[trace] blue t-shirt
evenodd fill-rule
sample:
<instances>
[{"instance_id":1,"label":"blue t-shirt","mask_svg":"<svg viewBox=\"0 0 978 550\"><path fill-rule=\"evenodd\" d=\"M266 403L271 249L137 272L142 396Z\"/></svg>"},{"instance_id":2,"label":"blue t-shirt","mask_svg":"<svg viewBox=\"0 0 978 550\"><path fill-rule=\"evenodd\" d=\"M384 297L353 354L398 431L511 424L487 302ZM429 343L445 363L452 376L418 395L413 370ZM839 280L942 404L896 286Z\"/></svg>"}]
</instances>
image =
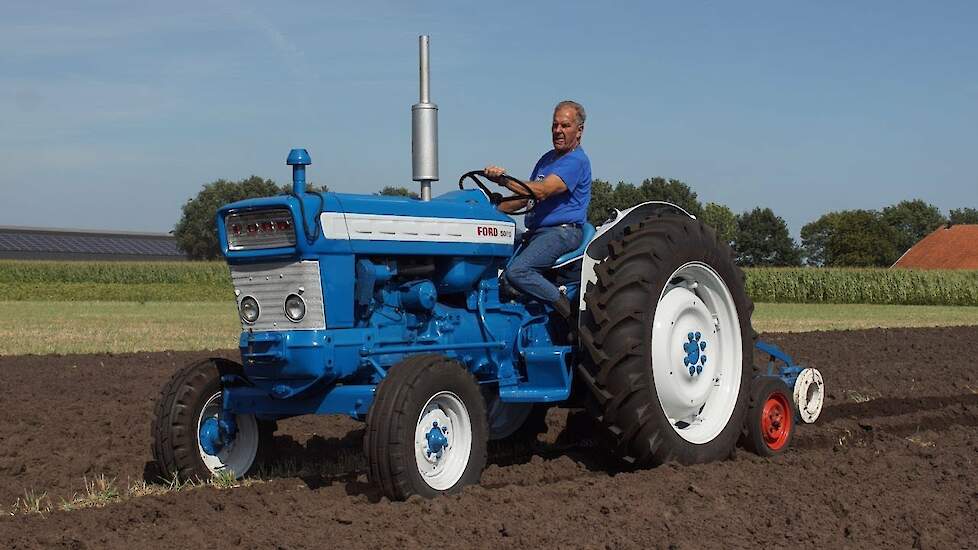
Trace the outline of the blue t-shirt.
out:
<instances>
[{"instance_id":1,"label":"blue t-shirt","mask_svg":"<svg viewBox=\"0 0 978 550\"><path fill-rule=\"evenodd\" d=\"M539 181L552 174L557 175L567 187L567 191L552 196L542 201L537 202L533 209L525 216L524 222L528 230L569 223L574 224L582 224L586 221L592 180L590 162L582 147L578 147L558 157L556 151L552 150L543 155L536 164L530 177L530 181Z\"/></svg>"}]
</instances>

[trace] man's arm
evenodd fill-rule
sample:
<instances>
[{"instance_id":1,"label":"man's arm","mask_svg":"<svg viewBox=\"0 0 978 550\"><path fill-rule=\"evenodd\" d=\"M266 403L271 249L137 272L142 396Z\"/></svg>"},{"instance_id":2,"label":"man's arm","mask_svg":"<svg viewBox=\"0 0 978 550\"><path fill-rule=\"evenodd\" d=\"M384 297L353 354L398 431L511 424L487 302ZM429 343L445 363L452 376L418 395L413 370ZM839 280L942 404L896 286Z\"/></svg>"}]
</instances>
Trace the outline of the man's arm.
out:
<instances>
[{"instance_id":1,"label":"man's arm","mask_svg":"<svg viewBox=\"0 0 978 550\"><path fill-rule=\"evenodd\" d=\"M565 192L568 188L562 179L555 174L551 174L539 181L525 181L526 186L532 191L536 200L540 201L557 194ZM488 178L496 183L504 186L516 194L523 195L526 193L526 189L508 179L499 177L505 174L505 169L497 166L489 166L484 170ZM521 201L512 201L513 205Z\"/></svg>"},{"instance_id":2,"label":"man's arm","mask_svg":"<svg viewBox=\"0 0 978 550\"><path fill-rule=\"evenodd\" d=\"M504 213L510 213L514 211L518 210L526 206L529 200L526 199L519 200L515 200L503 202L497 205L498 210Z\"/></svg>"}]
</instances>

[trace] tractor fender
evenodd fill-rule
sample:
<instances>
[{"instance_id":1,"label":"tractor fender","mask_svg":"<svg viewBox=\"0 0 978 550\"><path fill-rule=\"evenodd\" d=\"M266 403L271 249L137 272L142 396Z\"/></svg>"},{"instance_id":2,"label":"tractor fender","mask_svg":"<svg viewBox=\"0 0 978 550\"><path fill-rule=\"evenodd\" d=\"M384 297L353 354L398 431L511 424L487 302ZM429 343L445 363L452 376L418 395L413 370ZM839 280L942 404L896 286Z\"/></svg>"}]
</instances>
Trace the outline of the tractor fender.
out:
<instances>
[{"instance_id":1,"label":"tractor fender","mask_svg":"<svg viewBox=\"0 0 978 550\"><path fill-rule=\"evenodd\" d=\"M621 211L616 209L611 218L597 228L594 236L586 248L583 258L581 272L579 307L581 311L586 309L585 297L589 284L596 282L595 268L608 257L607 244L621 233L626 227L643 219L656 214L686 216L693 219L697 218L679 206L665 201L648 201Z\"/></svg>"}]
</instances>

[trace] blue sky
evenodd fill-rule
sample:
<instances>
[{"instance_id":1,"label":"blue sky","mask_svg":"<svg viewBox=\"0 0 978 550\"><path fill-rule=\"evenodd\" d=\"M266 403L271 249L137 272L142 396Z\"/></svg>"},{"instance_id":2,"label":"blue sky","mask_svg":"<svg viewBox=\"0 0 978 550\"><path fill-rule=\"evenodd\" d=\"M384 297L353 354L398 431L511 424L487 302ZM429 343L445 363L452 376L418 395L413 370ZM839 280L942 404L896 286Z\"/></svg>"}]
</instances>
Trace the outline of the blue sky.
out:
<instances>
[{"instance_id":1,"label":"blue sky","mask_svg":"<svg viewBox=\"0 0 978 550\"><path fill-rule=\"evenodd\" d=\"M307 147L312 157L309 180L346 192L373 192L387 185L411 186L410 106L417 101L417 35L431 35L432 100L439 105L441 176L434 193L452 189L460 173L494 162L525 175L548 144L552 104L569 97L584 103L589 115L583 142L597 178L636 182L656 175L688 182L703 200L723 203L738 211L765 205L786 219L794 233L826 211L845 208L879 208L903 199L922 198L942 208L978 207L978 173L975 159L978 113L978 3L887 1L839 2L423 2L199 2L4 2L0 13L0 224L165 232L173 228L183 203L209 181L259 175L285 184L291 176L284 162L290 147Z\"/></svg>"}]
</instances>

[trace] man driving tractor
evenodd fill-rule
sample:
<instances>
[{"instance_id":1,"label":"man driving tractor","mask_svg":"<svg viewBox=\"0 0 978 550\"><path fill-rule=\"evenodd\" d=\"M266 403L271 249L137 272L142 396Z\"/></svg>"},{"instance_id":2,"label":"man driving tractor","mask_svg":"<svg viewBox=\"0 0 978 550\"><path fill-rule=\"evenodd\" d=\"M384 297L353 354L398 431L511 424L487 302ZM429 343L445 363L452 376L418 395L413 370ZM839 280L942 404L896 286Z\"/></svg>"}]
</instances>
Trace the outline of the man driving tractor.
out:
<instances>
[{"instance_id":1,"label":"man driving tractor","mask_svg":"<svg viewBox=\"0 0 978 550\"><path fill-rule=\"evenodd\" d=\"M557 104L554 110L551 130L553 147L538 160L528 180L521 186L505 177L506 169L492 164L483 170L489 179L517 194L525 195L528 188L533 194L533 198L506 201L499 204L499 209L504 212L513 212L526 207L530 201L536 202L524 218L527 231L523 236L524 245L507 269L505 275L507 282L518 290L553 306L563 317L570 318L571 306L567 297L560 292L558 287L544 277L542 273L551 267L560 256L577 248L581 242L583 225L586 221L592 183L590 160L580 145L586 116L583 106L573 101L565 100Z\"/></svg>"}]
</instances>

